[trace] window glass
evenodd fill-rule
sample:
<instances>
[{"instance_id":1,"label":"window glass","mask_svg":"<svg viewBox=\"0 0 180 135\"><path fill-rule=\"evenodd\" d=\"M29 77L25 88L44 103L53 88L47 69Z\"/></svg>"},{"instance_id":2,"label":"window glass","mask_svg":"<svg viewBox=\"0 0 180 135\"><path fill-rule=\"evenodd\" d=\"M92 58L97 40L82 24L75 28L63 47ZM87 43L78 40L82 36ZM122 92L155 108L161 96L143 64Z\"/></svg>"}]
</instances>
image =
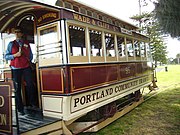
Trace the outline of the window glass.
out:
<instances>
[{"instance_id":1,"label":"window glass","mask_svg":"<svg viewBox=\"0 0 180 135\"><path fill-rule=\"evenodd\" d=\"M92 16L92 12L91 11L87 11L87 15L90 16Z\"/></svg>"},{"instance_id":2,"label":"window glass","mask_svg":"<svg viewBox=\"0 0 180 135\"><path fill-rule=\"evenodd\" d=\"M99 15L99 19L102 20L103 20L101 15Z\"/></svg>"},{"instance_id":3,"label":"window glass","mask_svg":"<svg viewBox=\"0 0 180 135\"><path fill-rule=\"evenodd\" d=\"M86 9L82 8L80 8L80 11L81 13L86 15Z\"/></svg>"},{"instance_id":4,"label":"window glass","mask_svg":"<svg viewBox=\"0 0 180 135\"><path fill-rule=\"evenodd\" d=\"M114 35L107 33L106 32L105 37L106 51L106 55L110 57L115 57L115 48L114 39Z\"/></svg>"},{"instance_id":5,"label":"window glass","mask_svg":"<svg viewBox=\"0 0 180 135\"><path fill-rule=\"evenodd\" d=\"M96 18L97 18L98 14L97 16L97 13L93 12L93 17Z\"/></svg>"},{"instance_id":6,"label":"window glass","mask_svg":"<svg viewBox=\"0 0 180 135\"><path fill-rule=\"evenodd\" d=\"M59 56L58 54L59 54L61 49L58 42L58 39L57 26L54 26L47 28L40 31L40 42L39 51L39 55L41 55L41 58L51 58Z\"/></svg>"},{"instance_id":7,"label":"window glass","mask_svg":"<svg viewBox=\"0 0 180 135\"><path fill-rule=\"evenodd\" d=\"M65 2L65 8L71 9L72 7L70 3Z\"/></svg>"},{"instance_id":8,"label":"window glass","mask_svg":"<svg viewBox=\"0 0 180 135\"><path fill-rule=\"evenodd\" d=\"M150 62L152 60L151 49L149 44L147 43L145 43L147 54L146 56Z\"/></svg>"},{"instance_id":9,"label":"window glass","mask_svg":"<svg viewBox=\"0 0 180 135\"><path fill-rule=\"evenodd\" d=\"M70 52L71 56L84 56L88 55L86 53L85 38L85 28L84 28L77 26L70 25L69 28L70 45Z\"/></svg>"},{"instance_id":10,"label":"window glass","mask_svg":"<svg viewBox=\"0 0 180 135\"><path fill-rule=\"evenodd\" d=\"M136 40L134 40L135 55L136 57L140 57L140 42Z\"/></svg>"},{"instance_id":11,"label":"window glass","mask_svg":"<svg viewBox=\"0 0 180 135\"><path fill-rule=\"evenodd\" d=\"M128 54L128 57L133 57L134 55L134 51L132 41L132 39L127 38L126 42Z\"/></svg>"},{"instance_id":12,"label":"window glass","mask_svg":"<svg viewBox=\"0 0 180 135\"><path fill-rule=\"evenodd\" d=\"M107 22L111 24L112 24L112 21L109 17L107 21Z\"/></svg>"},{"instance_id":13,"label":"window glass","mask_svg":"<svg viewBox=\"0 0 180 135\"><path fill-rule=\"evenodd\" d=\"M73 6L73 10L76 10L74 11L79 12L79 8L77 6Z\"/></svg>"},{"instance_id":14,"label":"window glass","mask_svg":"<svg viewBox=\"0 0 180 135\"><path fill-rule=\"evenodd\" d=\"M146 57L146 49L144 41L143 43L142 41L140 45L141 51L141 57Z\"/></svg>"},{"instance_id":15,"label":"window glass","mask_svg":"<svg viewBox=\"0 0 180 135\"><path fill-rule=\"evenodd\" d=\"M118 51L118 55L121 57L125 56L125 48L124 37L121 37L117 36L117 41Z\"/></svg>"},{"instance_id":16,"label":"window glass","mask_svg":"<svg viewBox=\"0 0 180 135\"><path fill-rule=\"evenodd\" d=\"M107 22L107 16L106 18L105 15L103 20L106 22Z\"/></svg>"},{"instance_id":17,"label":"window glass","mask_svg":"<svg viewBox=\"0 0 180 135\"><path fill-rule=\"evenodd\" d=\"M101 38L102 32L95 30L89 30L90 40L91 54L93 56L103 56L102 49L102 39Z\"/></svg>"}]
</instances>

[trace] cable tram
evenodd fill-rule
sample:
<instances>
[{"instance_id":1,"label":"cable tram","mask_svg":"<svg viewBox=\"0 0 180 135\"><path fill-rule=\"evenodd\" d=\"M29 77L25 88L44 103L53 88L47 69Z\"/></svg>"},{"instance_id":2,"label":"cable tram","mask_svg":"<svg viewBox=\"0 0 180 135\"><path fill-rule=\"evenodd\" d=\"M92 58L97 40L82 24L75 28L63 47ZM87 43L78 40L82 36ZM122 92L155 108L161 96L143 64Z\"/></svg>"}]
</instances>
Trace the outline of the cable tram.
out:
<instances>
[{"instance_id":1,"label":"cable tram","mask_svg":"<svg viewBox=\"0 0 180 135\"><path fill-rule=\"evenodd\" d=\"M77 134L84 131L95 132L99 130L134 108L138 105L143 102L142 89L149 86L150 91L157 87L155 83L156 79L152 65L149 44L149 38L143 35L138 32L138 27L98 10L81 3L75 0L57 0L55 6L45 4L29 0L0 0L0 29L2 41L2 57L7 47L8 42L14 40L14 28L21 25L26 31L25 35L31 46L34 57L33 61L36 67L34 71L34 84L36 88L38 100L38 110L33 110L33 116L31 111L28 110L28 99L26 95L26 83L22 80L23 85L22 88L23 102L26 107L27 115L23 116L18 116L15 110L15 105L13 97L15 91L8 62L3 59L0 75L0 86L1 90L0 95L0 133L5 134L68 134Z\"/></svg>"}]
</instances>

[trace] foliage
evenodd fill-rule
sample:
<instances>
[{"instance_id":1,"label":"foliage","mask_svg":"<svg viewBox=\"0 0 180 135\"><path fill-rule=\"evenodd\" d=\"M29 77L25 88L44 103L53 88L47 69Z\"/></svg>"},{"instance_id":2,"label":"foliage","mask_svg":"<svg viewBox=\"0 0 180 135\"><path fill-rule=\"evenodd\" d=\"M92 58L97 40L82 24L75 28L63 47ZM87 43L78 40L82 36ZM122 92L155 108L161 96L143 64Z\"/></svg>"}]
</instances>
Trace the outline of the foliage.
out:
<instances>
[{"instance_id":1,"label":"foliage","mask_svg":"<svg viewBox=\"0 0 180 135\"><path fill-rule=\"evenodd\" d=\"M176 58L180 58L180 53L176 55Z\"/></svg>"},{"instance_id":2,"label":"foliage","mask_svg":"<svg viewBox=\"0 0 180 135\"><path fill-rule=\"evenodd\" d=\"M132 19L138 22L140 22L139 23L141 27L140 29L141 33L146 34L149 38L150 36L150 46L152 54L153 60L154 60L156 64L157 62L164 63L164 64L167 63L167 57L166 59L167 51L167 47L165 43L164 42L164 35L162 35L159 24L155 18L154 15L153 11L152 13L143 13L140 15L136 15L130 18Z\"/></svg>"},{"instance_id":3,"label":"foliage","mask_svg":"<svg viewBox=\"0 0 180 135\"><path fill-rule=\"evenodd\" d=\"M179 38L180 40L180 26L179 28L180 24L180 0L157 0L159 1L155 3L155 8L154 12L156 13L156 17L161 25L162 31L167 34L167 33L171 35L171 37L175 38Z\"/></svg>"}]
</instances>

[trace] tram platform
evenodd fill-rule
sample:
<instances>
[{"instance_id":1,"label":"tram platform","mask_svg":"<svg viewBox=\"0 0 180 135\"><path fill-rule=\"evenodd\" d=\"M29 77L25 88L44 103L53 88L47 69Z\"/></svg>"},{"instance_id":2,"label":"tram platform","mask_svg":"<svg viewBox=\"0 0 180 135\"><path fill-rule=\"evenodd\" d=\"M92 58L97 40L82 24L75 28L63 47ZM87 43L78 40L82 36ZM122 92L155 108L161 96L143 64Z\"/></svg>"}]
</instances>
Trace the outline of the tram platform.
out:
<instances>
[{"instance_id":1,"label":"tram platform","mask_svg":"<svg viewBox=\"0 0 180 135\"><path fill-rule=\"evenodd\" d=\"M25 110L26 115L18 115L19 129L19 134L24 135L30 135L39 133L42 134L46 134L51 132L55 130L57 130L57 126L58 128L62 127L61 124L61 119L54 118L48 117L44 117L40 111L34 111L28 112L28 110ZM18 134L18 131L16 125L17 125L16 121L16 117L15 110L13 110L13 126L14 124L13 130L13 134L16 135ZM56 125L58 124L59 126Z\"/></svg>"}]
</instances>

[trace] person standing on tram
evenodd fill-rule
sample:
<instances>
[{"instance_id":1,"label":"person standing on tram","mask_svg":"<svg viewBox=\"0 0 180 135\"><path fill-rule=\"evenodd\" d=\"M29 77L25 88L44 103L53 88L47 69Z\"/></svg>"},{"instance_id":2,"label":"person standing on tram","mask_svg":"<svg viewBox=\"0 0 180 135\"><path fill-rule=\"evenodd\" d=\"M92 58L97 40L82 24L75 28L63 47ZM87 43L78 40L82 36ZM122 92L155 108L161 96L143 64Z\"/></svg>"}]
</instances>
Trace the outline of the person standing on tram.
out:
<instances>
[{"instance_id":1,"label":"person standing on tram","mask_svg":"<svg viewBox=\"0 0 180 135\"><path fill-rule=\"evenodd\" d=\"M31 107L37 108L36 105L37 105L37 101L35 94L36 93L34 83L33 84L32 69L30 68L29 61L31 61L33 59L33 55L29 44L28 41L24 40L23 37L24 33L22 28L19 26L18 25L15 29L16 40L9 42L6 52L5 57L6 60L10 60L10 67L12 72L12 76L14 84L14 87L16 91L16 98L15 96L18 112L21 114L19 115L24 115L24 106L22 100L21 88L22 78L23 77L26 83L27 89L27 96L29 100L29 105L30 103Z\"/></svg>"}]
</instances>

